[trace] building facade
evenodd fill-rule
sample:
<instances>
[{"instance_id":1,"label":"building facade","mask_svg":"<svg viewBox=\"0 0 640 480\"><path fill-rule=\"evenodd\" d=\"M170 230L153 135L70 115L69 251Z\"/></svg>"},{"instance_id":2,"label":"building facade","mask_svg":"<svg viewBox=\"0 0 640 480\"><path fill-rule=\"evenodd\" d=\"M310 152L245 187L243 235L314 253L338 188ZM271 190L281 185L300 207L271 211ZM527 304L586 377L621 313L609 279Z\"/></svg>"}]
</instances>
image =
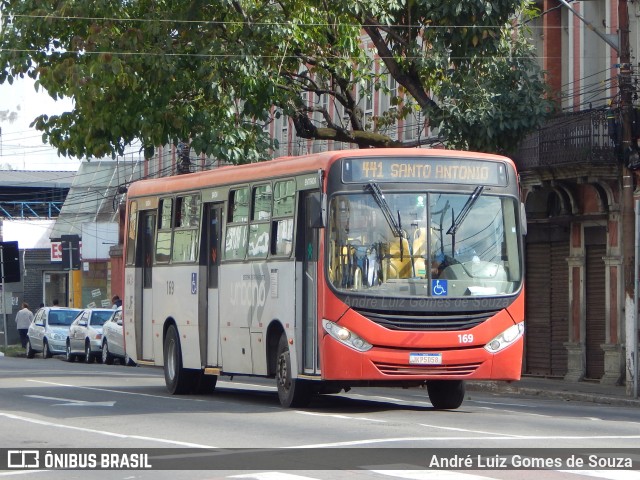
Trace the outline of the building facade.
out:
<instances>
[{"instance_id":1,"label":"building facade","mask_svg":"<svg viewBox=\"0 0 640 480\"><path fill-rule=\"evenodd\" d=\"M625 108L629 108L619 86L630 65L621 64L625 37L617 34L621 29L630 31L628 47L634 60L637 50L637 6L631 3L627 18L624 13L627 6L616 0L571 2L570 6L554 0L546 0L538 4L542 13L533 29L540 56L540 61L559 106L556 117L524 141L515 157L520 172L529 226L527 238L527 333L524 373L547 376L559 376L572 381L590 380L608 384L620 384L629 380L625 373L629 322L633 316L626 294L632 285L634 273L625 262L625 229L633 229L624 213L630 207L625 201L625 190L635 186L633 171L629 169L622 136Z\"/></svg>"}]
</instances>

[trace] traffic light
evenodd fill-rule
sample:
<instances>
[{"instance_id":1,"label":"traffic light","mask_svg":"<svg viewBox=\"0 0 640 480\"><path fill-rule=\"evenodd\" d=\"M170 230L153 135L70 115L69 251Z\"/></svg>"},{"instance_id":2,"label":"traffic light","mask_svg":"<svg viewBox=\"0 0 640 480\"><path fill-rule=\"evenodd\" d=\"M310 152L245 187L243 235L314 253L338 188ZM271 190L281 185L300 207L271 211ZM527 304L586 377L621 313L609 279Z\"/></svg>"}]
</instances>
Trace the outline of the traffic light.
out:
<instances>
[{"instance_id":1,"label":"traffic light","mask_svg":"<svg viewBox=\"0 0 640 480\"><path fill-rule=\"evenodd\" d=\"M9 241L7 242L1 242L4 278L4 282L7 283L20 282L21 278L18 241Z\"/></svg>"},{"instance_id":2,"label":"traffic light","mask_svg":"<svg viewBox=\"0 0 640 480\"><path fill-rule=\"evenodd\" d=\"M62 257L62 262L64 270L75 270L80 269L80 256L79 235L61 235Z\"/></svg>"}]
</instances>

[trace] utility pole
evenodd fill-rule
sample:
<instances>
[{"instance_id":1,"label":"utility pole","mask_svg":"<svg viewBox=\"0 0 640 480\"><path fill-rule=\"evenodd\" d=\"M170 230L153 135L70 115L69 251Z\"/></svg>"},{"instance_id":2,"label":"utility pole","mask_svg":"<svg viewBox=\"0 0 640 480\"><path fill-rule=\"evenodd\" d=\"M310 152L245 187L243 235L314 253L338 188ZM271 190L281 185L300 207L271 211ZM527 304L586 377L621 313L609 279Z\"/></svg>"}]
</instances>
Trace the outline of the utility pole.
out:
<instances>
[{"instance_id":1,"label":"utility pole","mask_svg":"<svg viewBox=\"0 0 640 480\"><path fill-rule=\"evenodd\" d=\"M634 258L635 230L634 200L633 196L634 186L633 173L626 162L629 154L635 150L632 141L633 88L631 74L629 28L629 17L627 0L618 0L619 43L620 47L619 53L620 69L619 84L621 99L621 108L623 128L622 148L624 152L622 170L622 214L621 212L623 269L625 289L625 324L627 351L626 350L627 393L637 398L638 353L636 340L638 333L634 318L637 318L636 306L635 279L636 275Z\"/></svg>"},{"instance_id":2,"label":"utility pole","mask_svg":"<svg viewBox=\"0 0 640 480\"><path fill-rule=\"evenodd\" d=\"M4 247L0 244L0 264L1 286L1 296L0 301L2 302L3 322L3 328L4 348L6 353L8 346L8 327L5 297L5 284L4 261Z\"/></svg>"}]
</instances>

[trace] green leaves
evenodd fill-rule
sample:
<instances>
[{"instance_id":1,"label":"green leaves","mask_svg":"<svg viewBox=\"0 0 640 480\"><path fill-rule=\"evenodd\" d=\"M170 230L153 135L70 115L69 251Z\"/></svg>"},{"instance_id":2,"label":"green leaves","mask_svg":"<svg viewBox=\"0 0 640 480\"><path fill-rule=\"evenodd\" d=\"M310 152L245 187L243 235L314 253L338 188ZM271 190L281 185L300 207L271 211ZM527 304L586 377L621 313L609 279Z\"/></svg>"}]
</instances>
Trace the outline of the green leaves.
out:
<instances>
[{"instance_id":1,"label":"green leaves","mask_svg":"<svg viewBox=\"0 0 640 480\"><path fill-rule=\"evenodd\" d=\"M383 132L417 108L447 137L448 145L501 152L512 148L523 134L540 123L548 107L541 76L524 31L512 27L528 4L510 1L459 0L451 3L438 0L336 0L327 3L316 0L242 0L209 2L160 0L104 1L4 0L0 41L0 82L12 83L16 76L28 74L54 98L73 97L74 110L61 116L39 116L33 124L62 155L83 157L122 154L127 146L136 140L145 145L145 156L157 145L189 138L193 149L238 164L266 159L274 146L267 131L281 112L293 119L298 137L353 142L361 146L394 144ZM363 112L380 100L380 95L389 97L390 112ZM373 130L376 135L359 135L363 130ZM391 93L389 75L397 80Z\"/></svg>"}]
</instances>

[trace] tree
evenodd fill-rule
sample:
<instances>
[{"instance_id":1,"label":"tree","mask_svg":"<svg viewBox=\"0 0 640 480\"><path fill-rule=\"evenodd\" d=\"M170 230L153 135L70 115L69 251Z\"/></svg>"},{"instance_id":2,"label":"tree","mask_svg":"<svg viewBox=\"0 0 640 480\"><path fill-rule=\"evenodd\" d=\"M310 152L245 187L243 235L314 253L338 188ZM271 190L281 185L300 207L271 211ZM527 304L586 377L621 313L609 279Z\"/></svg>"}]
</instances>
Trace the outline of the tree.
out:
<instances>
[{"instance_id":1,"label":"tree","mask_svg":"<svg viewBox=\"0 0 640 480\"><path fill-rule=\"evenodd\" d=\"M400 145L384 132L387 125L418 110L451 146L489 151L509 151L526 132L539 125L549 108L540 71L523 28L517 23L530 14L524 2L463 0L454 3L425 0L268 0L175 1L2 0L2 31L0 35L0 83L29 75L54 98L73 97L74 109L61 115L36 117L34 125L61 154L75 157L121 155L129 144L139 139L149 157L156 145L183 142L195 151L236 163L264 160L273 144L264 127L278 115L291 117L298 137L351 142L361 147ZM390 95L391 110L375 118L365 112L361 102L377 90ZM371 47L360 42L363 30L372 39ZM390 90L390 77L403 87L397 92Z\"/></svg>"}]
</instances>

